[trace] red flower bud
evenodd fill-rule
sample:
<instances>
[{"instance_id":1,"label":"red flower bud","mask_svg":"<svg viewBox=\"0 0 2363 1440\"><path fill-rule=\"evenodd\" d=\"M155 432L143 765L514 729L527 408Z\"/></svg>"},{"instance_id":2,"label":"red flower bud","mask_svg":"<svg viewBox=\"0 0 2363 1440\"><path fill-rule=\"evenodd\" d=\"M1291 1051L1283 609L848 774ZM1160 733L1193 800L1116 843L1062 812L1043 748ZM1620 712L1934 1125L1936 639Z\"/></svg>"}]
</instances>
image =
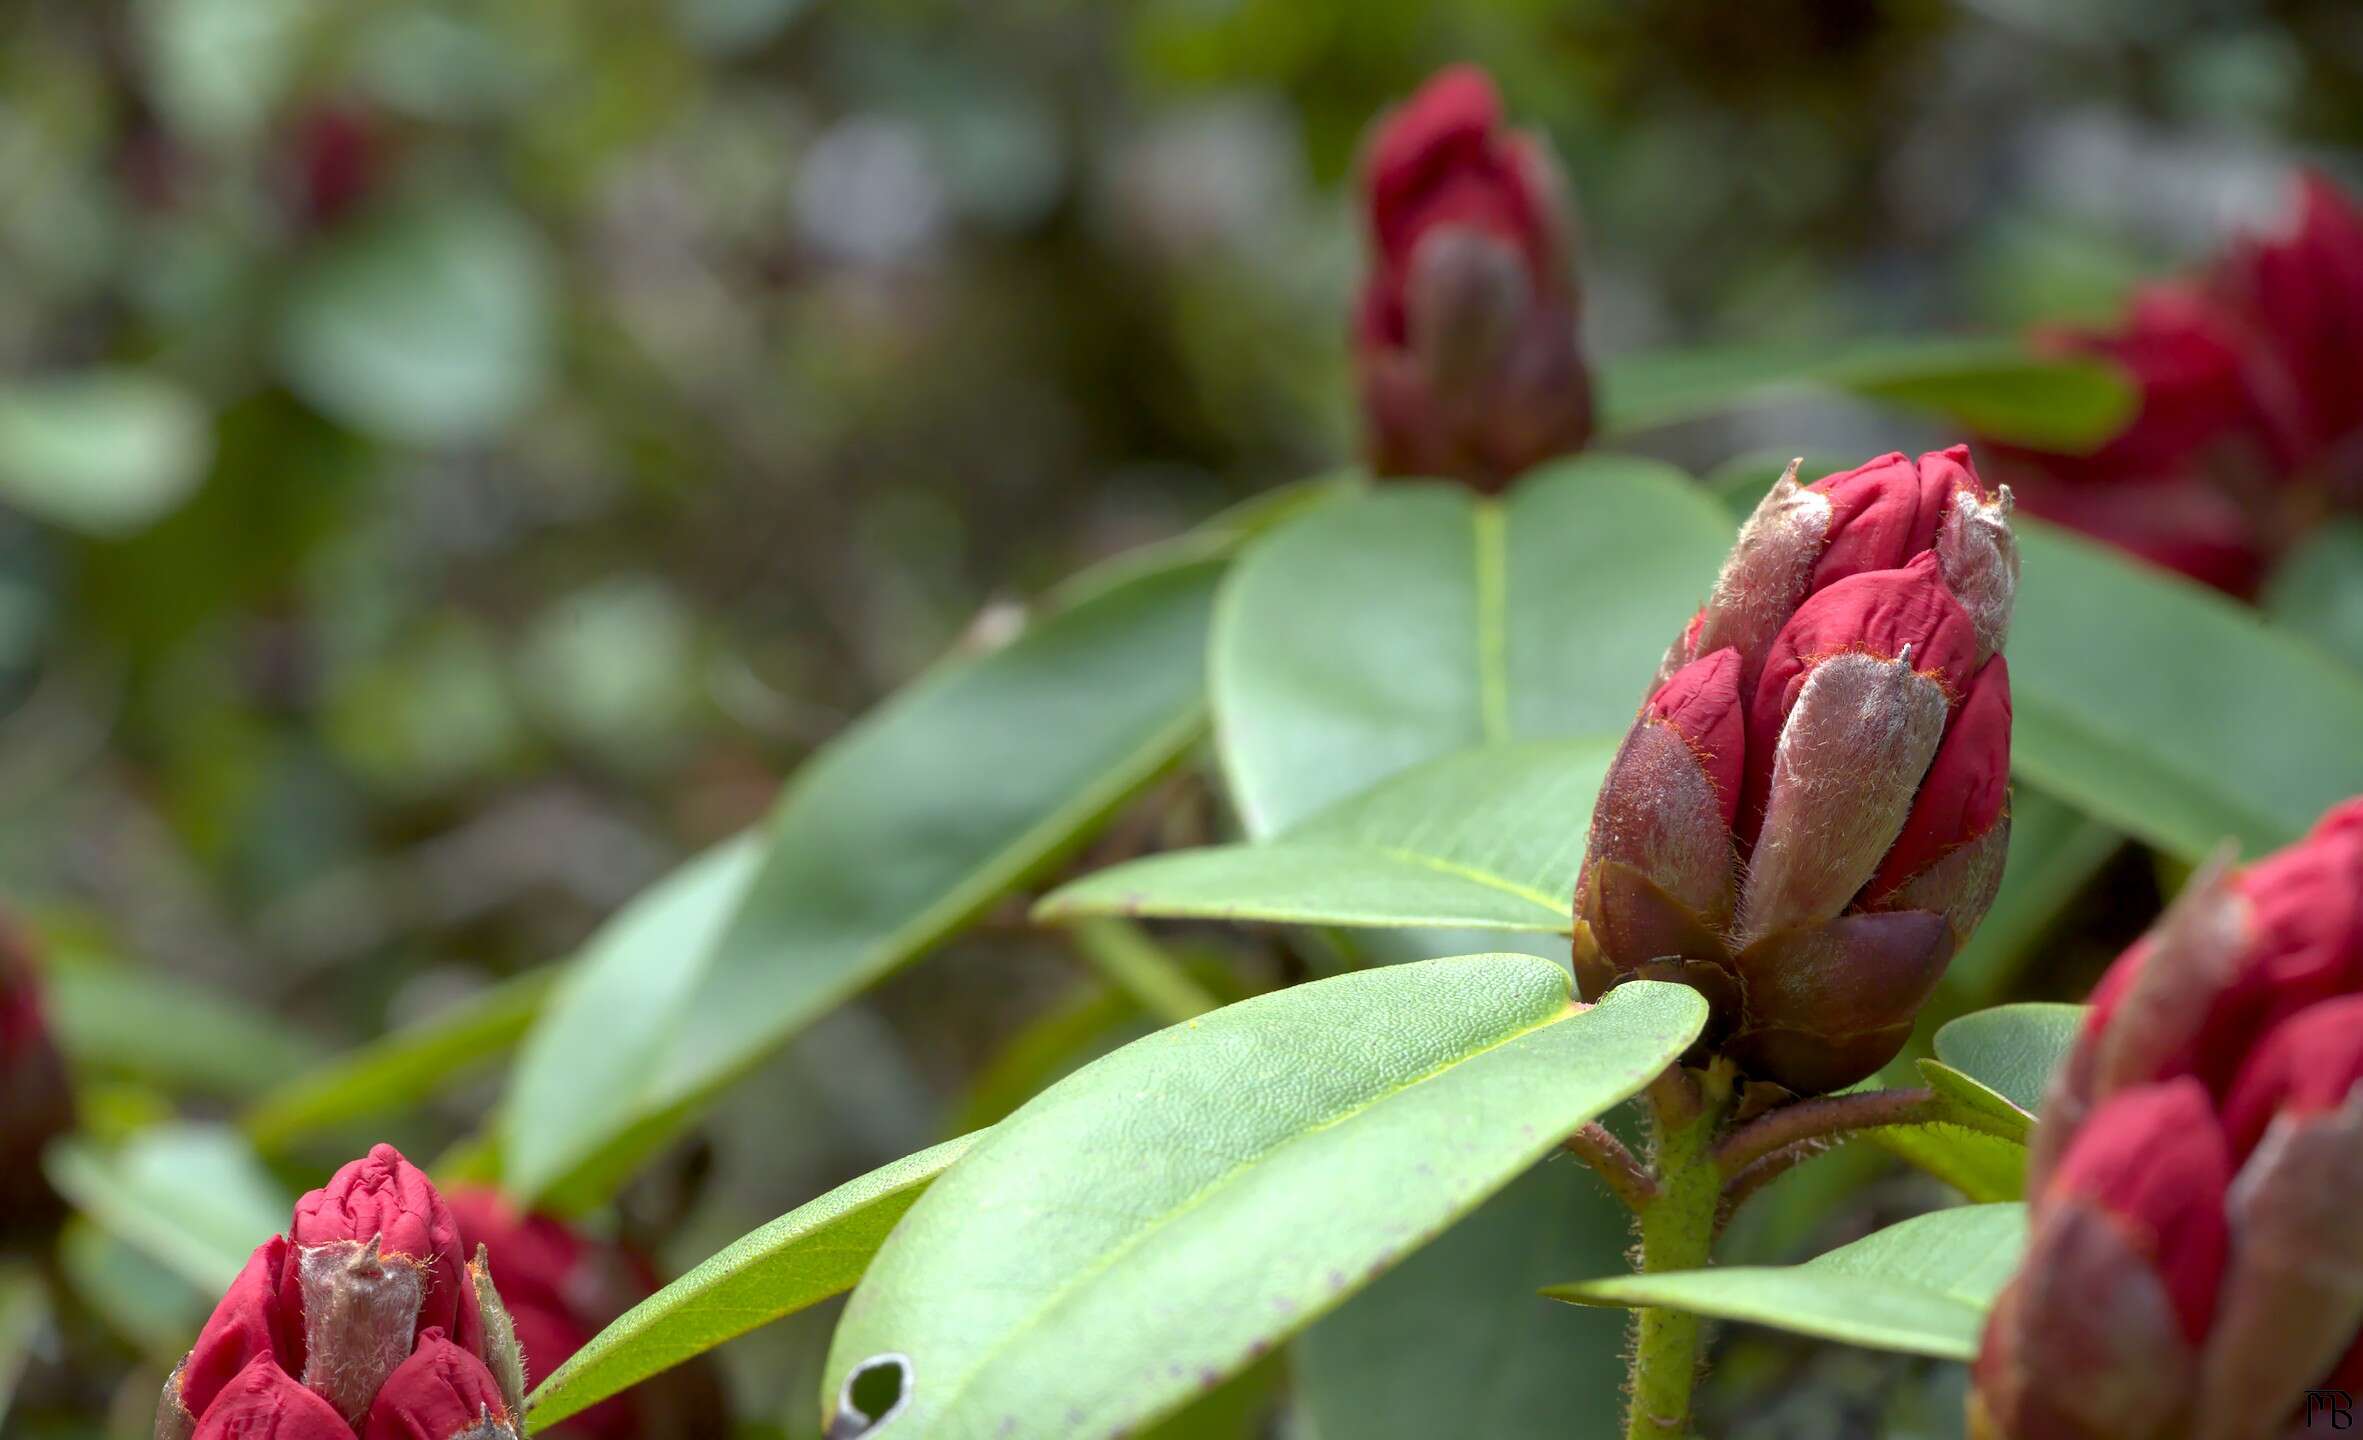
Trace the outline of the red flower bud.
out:
<instances>
[{"instance_id":1,"label":"red flower bud","mask_svg":"<svg viewBox=\"0 0 2363 1440\"><path fill-rule=\"evenodd\" d=\"M2039 1210L2073 1199L2087 1200L2120 1222L2135 1249L2158 1271L2185 1336L2197 1342L2212 1321L2229 1245L2224 1206L2232 1175L2231 1157L2203 1087L2188 1078L2125 1092L2100 1109L2085 1126L2037 1202Z\"/></svg>"},{"instance_id":2,"label":"red flower bud","mask_svg":"<svg viewBox=\"0 0 2363 1440\"><path fill-rule=\"evenodd\" d=\"M1590 384L1577 345L1575 296L1569 284L1560 182L1541 141L1503 130L1498 96L1483 72L1464 66L1444 70L1379 126L1367 148L1365 170L1372 263L1357 311L1354 352L1361 380L1373 467L1383 474L1447 475L1493 490L1543 458L1581 448L1591 428Z\"/></svg>"},{"instance_id":3,"label":"red flower bud","mask_svg":"<svg viewBox=\"0 0 2363 1440\"><path fill-rule=\"evenodd\" d=\"M2363 1229L2352 1221L2353 1197L2363 1189L2363 866L2363 797L2332 810L2306 839L2234 875L2216 863L2197 874L2166 915L2104 978L2076 1044L2047 1094L2029 1162L2035 1241L1991 1322L1977 1372L1981 1418L2009 1439L2274 1435L2293 1424L2307 1389L2363 1368ZM2055 1237L2093 1207L2107 1214L2168 1295L2189 1352L2125 1343L2110 1350L2109 1374L2132 1367L2167 1380L2166 1421L2141 1427L2103 1422L2111 1404L2153 1404L2149 1394L2135 1398L2058 1340L2077 1311L2107 1309L2046 1277L2067 1242Z\"/></svg>"},{"instance_id":4,"label":"red flower bud","mask_svg":"<svg viewBox=\"0 0 2363 1440\"><path fill-rule=\"evenodd\" d=\"M2295 214L2282 233L2237 244L2214 277L2216 290L2244 319L2247 331L2262 353L2251 361L2257 387L2284 465L2302 471L2350 445L2363 429L2363 376L2358 376L2353 358L2363 335L2363 213L2320 173L2300 178ZM2341 459L2351 484L2356 460L2350 449Z\"/></svg>"},{"instance_id":5,"label":"red flower bud","mask_svg":"<svg viewBox=\"0 0 2363 1440\"><path fill-rule=\"evenodd\" d=\"M431 1329L421 1335L417 1348L385 1381L369 1407L361 1432L362 1440L517 1440L516 1423L492 1374L476 1356L452 1343L440 1330Z\"/></svg>"},{"instance_id":6,"label":"red flower bud","mask_svg":"<svg viewBox=\"0 0 2363 1440\"><path fill-rule=\"evenodd\" d=\"M1756 1076L1804 1093L1838 1088L1872 1072L1897 1052L1920 1004L1993 899L2005 844L2009 725L2008 670L1995 653L2006 635L2017 570L2007 495L1986 496L1963 448L1908 459L1894 454L1803 488L1784 475L1743 529L1711 597L1674 647L1602 787L1576 895L1575 967L1587 998L1638 974L1694 984L1717 1010L1707 1038Z\"/></svg>"},{"instance_id":7,"label":"red flower bud","mask_svg":"<svg viewBox=\"0 0 2363 1440\"><path fill-rule=\"evenodd\" d=\"M214 1310L176 1374L178 1400L190 1416L204 1415L216 1396L259 1357L271 1357L294 1373L302 1370L304 1353L300 1315L280 1303L281 1286L292 1268L289 1248L284 1238L275 1236L259 1245Z\"/></svg>"},{"instance_id":8,"label":"red flower bud","mask_svg":"<svg viewBox=\"0 0 2363 1440\"><path fill-rule=\"evenodd\" d=\"M352 1432L331 1406L293 1379L268 1356L259 1356L237 1373L205 1411L194 1432L195 1440L352 1440Z\"/></svg>"},{"instance_id":9,"label":"red flower bud","mask_svg":"<svg viewBox=\"0 0 2363 1440\"><path fill-rule=\"evenodd\" d=\"M423 1271L417 1330L435 1326L466 1341L472 1338L462 1318L465 1262L456 1219L429 1179L391 1145L379 1144L361 1159L346 1164L324 1188L306 1194L296 1205L289 1236L299 1249L375 1241L386 1260L406 1260Z\"/></svg>"}]
</instances>

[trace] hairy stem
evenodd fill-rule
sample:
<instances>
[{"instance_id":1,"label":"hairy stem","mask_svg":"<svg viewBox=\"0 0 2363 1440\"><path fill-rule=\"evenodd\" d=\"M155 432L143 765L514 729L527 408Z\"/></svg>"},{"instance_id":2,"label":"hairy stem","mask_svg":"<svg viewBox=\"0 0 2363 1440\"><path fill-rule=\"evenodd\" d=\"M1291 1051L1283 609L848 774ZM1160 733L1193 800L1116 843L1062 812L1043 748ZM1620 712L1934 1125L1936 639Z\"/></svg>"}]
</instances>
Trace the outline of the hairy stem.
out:
<instances>
[{"instance_id":1,"label":"hairy stem","mask_svg":"<svg viewBox=\"0 0 2363 1440\"><path fill-rule=\"evenodd\" d=\"M1563 1140L1563 1147L1582 1160L1599 1175L1616 1198L1637 1215L1657 1196L1657 1187L1653 1178L1620 1140L1598 1122L1591 1122Z\"/></svg>"},{"instance_id":2,"label":"hairy stem","mask_svg":"<svg viewBox=\"0 0 2363 1440\"><path fill-rule=\"evenodd\" d=\"M1640 1211L1642 1273L1702 1268L1708 1262L1724 1180L1711 1145L1729 1094L1729 1077L1710 1072L1706 1084L1695 1089L1696 1102L1652 1105L1657 1193ZM1698 1364L1702 1321L1694 1313L1658 1307L1643 1307L1635 1311L1627 1440L1679 1440L1688 1433L1692 1389Z\"/></svg>"}]
</instances>

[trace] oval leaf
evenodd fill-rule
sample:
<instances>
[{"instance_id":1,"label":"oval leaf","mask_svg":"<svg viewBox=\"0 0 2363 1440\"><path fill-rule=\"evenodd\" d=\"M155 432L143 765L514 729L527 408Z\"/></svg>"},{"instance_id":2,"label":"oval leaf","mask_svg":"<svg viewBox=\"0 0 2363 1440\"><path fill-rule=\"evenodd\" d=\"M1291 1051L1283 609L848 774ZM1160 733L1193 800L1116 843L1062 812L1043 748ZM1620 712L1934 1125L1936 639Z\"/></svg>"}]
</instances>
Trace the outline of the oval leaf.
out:
<instances>
[{"instance_id":1,"label":"oval leaf","mask_svg":"<svg viewBox=\"0 0 2363 1440\"><path fill-rule=\"evenodd\" d=\"M2041 522L2020 518L2022 576L2009 650L2014 707L2013 769L2080 808L2188 860L2204 857L2228 834L2251 856L2294 840L2329 806L2363 789L2363 678L2223 597Z\"/></svg>"},{"instance_id":2,"label":"oval leaf","mask_svg":"<svg viewBox=\"0 0 2363 1440\"><path fill-rule=\"evenodd\" d=\"M1272 533L1242 556L1222 595L1208 662L1218 746L1230 793L1250 836L1269 837L1409 766L1457 751L1515 739L1621 738L1666 647L1710 588L1733 531L1729 519L1683 475L1653 461L1601 456L1548 467L1496 500L1453 487L1400 484L1326 507ZM1585 815L1564 822L1580 832Z\"/></svg>"},{"instance_id":3,"label":"oval leaf","mask_svg":"<svg viewBox=\"0 0 2363 1440\"><path fill-rule=\"evenodd\" d=\"M1968 1113L1963 1119L1986 1122L2010 1133L1994 1137L2024 1143L2034 1120L2033 1114L1974 1078L1939 1061L1924 1058L1916 1061L1916 1066L1933 1091L1959 1110Z\"/></svg>"},{"instance_id":4,"label":"oval leaf","mask_svg":"<svg viewBox=\"0 0 2363 1440\"><path fill-rule=\"evenodd\" d=\"M1728 1267L1625 1276L1550 1288L1546 1293L1573 1303L1677 1308L1721 1319L1742 1321L1876 1349L1967 1361L1976 1354L1986 1312L2015 1269L2025 1244L2025 1207L2016 1204L1972 1205L1915 1217L1796 1266Z\"/></svg>"},{"instance_id":5,"label":"oval leaf","mask_svg":"<svg viewBox=\"0 0 2363 1440\"><path fill-rule=\"evenodd\" d=\"M1038 1433L1111 1436L1176 1409L1352 1293L1522 1172L1568 1132L1639 1089L1691 1043L1704 1022L1704 1003L1687 987L1629 984L1588 1010L1571 1004L1566 972L1533 956L1487 955L1417 963L1332 978L1243 1002L1136 1042L1054 1086L991 1132L904 1220L854 1293L831 1349L825 1404L847 1394L873 1417L894 1405L901 1431L945 1437Z\"/></svg>"},{"instance_id":6,"label":"oval leaf","mask_svg":"<svg viewBox=\"0 0 2363 1440\"><path fill-rule=\"evenodd\" d=\"M1202 657L1219 561L1186 556L1130 575L1034 625L1000 651L949 661L827 746L797 774L762 832L711 853L626 909L595 940L527 1041L501 1122L506 1185L523 1200L539 1198L582 1168L655 1143L674 1122L822 1013L927 949L1072 845L1182 753L1203 727Z\"/></svg>"},{"instance_id":7,"label":"oval leaf","mask_svg":"<svg viewBox=\"0 0 2363 1440\"><path fill-rule=\"evenodd\" d=\"M619 1318L545 1378L528 1399L529 1418L536 1428L552 1425L614 1394L745 1333L852 1287L896 1223L932 1181L968 1151L977 1136L951 1140L855 1179L742 1237Z\"/></svg>"},{"instance_id":8,"label":"oval leaf","mask_svg":"<svg viewBox=\"0 0 2363 1440\"><path fill-rule=\"evenodd\" d=\"M1110 914L1356 926L1439 927L1566 934L1591 810L1617 741L1608 739L1514 744L1475 750L1429 762L1350 797L1272 841L1171 852L1112 867L1081 879L1046 897L1035 913L1046 922Z\"/></svg>"},{"instance_id":9,"label":"oval leaf","mask_svg":"<svg viewBox=\"0 0 2363 1440\"><path fill-rule=\"evenodd\" d=\"M1957 1018L1939 1029L1933 1041L1937 1059L2026 1112L2038 1111L2052 1076L2065 1059L2085 1016L2084 1006L2049 1003L2023 1003L1996 1007Z\"/></svg>"}]
</instances>

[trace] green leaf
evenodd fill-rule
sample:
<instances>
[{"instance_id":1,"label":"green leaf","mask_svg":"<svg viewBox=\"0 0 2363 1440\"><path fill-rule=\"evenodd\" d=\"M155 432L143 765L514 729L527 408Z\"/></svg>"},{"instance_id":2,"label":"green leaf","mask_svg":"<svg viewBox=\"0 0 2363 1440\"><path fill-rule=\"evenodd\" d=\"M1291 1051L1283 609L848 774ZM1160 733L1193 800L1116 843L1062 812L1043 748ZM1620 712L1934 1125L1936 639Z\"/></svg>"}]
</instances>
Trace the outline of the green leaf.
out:
<instances>
[{"instance_id":1,"label":"green leaf","mask_svg":"<svg viewBox=\"0 0 2363 1440\"><path fill-rule=\"evenodd\" d=\"M2027 1112L2038 1111L2053 1074L2064 1061L2086 1016L2084 1006L2048 1003L2020 1003L1991 1008L1955 1019L1939 1030L1933 1044L1938 1059Z\"/></svg>"},{"instance_id":2,"label":"green leaf","mask_svg":"<svg viewBox=\"0 0 2363 1440\"><path fill-rule=\"evenodd\" d=\"M1110 914L1356 926L1427 926L1566 934L1571 928L1572 895L1594 800L1618 741L1611 739L1517 743L1469 751L1420 765L1337 804L1272 841L1169 852L1095 872L1053 893L1037 907L1036 918L1051 921Z\"/></svg>"},{"instance_id":3,"label":"green leaf","mask_svg":"<svg viewBox=\"0 0 2363 1440\"><path fill-rule=\"evenodd\" d=\"M212 451L211 420L202 405L182 388L156 375L130 370L101 370L0 384L0 499L42 520L99 536L120 536L140 529L178 506L201 482Z\"/></svg>"},{"instance_id":4,"label":"green leaf","mask_svg":"<svg viewBox=\"0 0 2363 1440\"><path fill-rule=\"evenodd\" d=\"M2341 516L2324 522L2278 563L2268 581L2262 605L2276 623L2308 639L2356 669L2363 670L2363 519Z\"/></svg>"},{"instance_id":5,"label":"green leaf","mask_svg":"<svg viewBox=\"0 0 2363 1440\"><path fill-rule=\"evenodd\" d=\"M351 1119L401 1108L463 1079L517 1044L538 1014L558 972L544 968L492 986L437 1015L395 1031L310 1071L293 1075L257 1100L240 1122L252 1144L273 1152L308 1134Z\"/></svg>"},{"instance_id":6,"label":"green leaf","mask_svg":"<svg viewBox=\"0 0 2363 1440\"><path fill-rule=\"evenodd\" d=\"M1914 1063L1932 1090L1973 1123L1982 1120L2011 1133L1995 1137L2024 1144L2033 1121L2033 1114L1972 1077L1937 1060L1922 1058Z\"/></svg>"},{"instance_id":7,"label":"green leaf","mask_svg":"<svg viewBox=\"0 0 2363 1440\"><path fill-rule=\"evenodd\" d=\"M2296 839L2330 805L2363 789L2363 678L2220 596L2054 527L2021 516L2022 577L2008 650L2014 702L2014 770L2070 803L2185 859L2201 858L2230 835L2252 856Z\"/></svg>"},{"instance_id":8,"label":"green leaf","mask_svg":"<svg viewBox=\"0 0 2363 1440\"><path fill-rule=\"evenodd\" d=\"M165 1267L85 1218L74 1216L61 1227L57 1244L58 1266L74 1297L161 1369L168 1369L184 1354L219 1298L219 1290L201 1291L185 1277Z\"/></svg>"},{"instance_id":9,"label":"green leaf","mask_svg":"<svg viewBox=\"0 0 2363 1440\"><path fill-rule=\"evenodd\" d=\"M551 370L556 314L555 278L545 243L526 221L501 203L465 198L392 212L345 231L294 274L279 326L277 353L288 386L335 418L386 440L420 446L460 445L490 440L540 397Z\"/></svg>"},{"instance_id":10,"label":"green leaf","mask_svg":"<svg viewBox=\"0 0 2363 1440\"><path fill-rule=\"evenodd\" d=\"M1803 389L1841 390L1902 407L1940 413L1980 435L2049 449L2084 450L2111 438L2131 418L2138 397L2122 371L2100 359L2038 355L2025 341L2010 338L1903 337L1696 349L1621 359L1604 367L1601 391L1602 430L1614 433L1700 418Z\"/></svg>"},{"instance_id":11,"label":"green leaf","mask_svg":"<svg viewBox=\"0 0 2363 1440\"><path fill-rule=\"evenodd\" d=\"M1354 1292L1532 1165L1570 1131L1636 1091L1690 1044L1704 1022L1704 1004L1688 987L1628 984L1588 1010L1571 1004L1566 972L1535 957L1486 954L1342 975L1246 1001L1138 1041L1063 1080L997 1127L913 1209L879 1254L845 1311L827 1364L827 1405L862 1371L856 1395L882 1410L899 1387L903 1431L946 1437L1033 1433L1111 1436L1178 1408Z\"/></svg>"},{"instance_id":12,"label":"green leaf","mask_svg":"<svg viewBox=\"0 0 2363 1440\"><path fill-rule=\"evenodd\" d=\"M764 831L711 853L627 908L592 943L526 1041L501 1123L507 1186L523 1200L542 1196L578 1170L643 1147L813 1019L939 942L1000 895L1057 859L1185 750L1204 725L1201 658L1220 561L1184 556L1109 586L1038 622L1002 650L948 661L827 746L793 779Z\"/></svg>"},{"instance_id":13,"label":"green leaf","mask_svg":"<svg viewBox=\"0 0 2363 1440\"><path fill-rule=\"evenodd\" d=\"M1869 1137L1889 1152L1958 1190L1968 1201L1979 1204L2020 1200L2025 1195L2026 1145L1955 1125L1939 1123L1882 1128L1871 1132Z\"/></svg>"},{"instance_id":14,"label":"green leaf","mask_svg":"<svg viewBox=\"0 0 2363 1440\"><path fill-rule=\"evenodd\" d=\"M1629 1216L1588 1169L1568 1156L1537 1167L1300 1336L1293 1346L1297 1406L1314 1435L1354 1440L1432 1440L1445 1436L1495 1437L1550 1436L1557 1440L1608 1440L1623 1433L1619 1405L1583 1402L1580 1396L1614 1397L1624 1381L1624 1318L1612 1312L1553 1304L1535 1292L1556 1276L1616 1267L1630 1241Z\"/></svg>"},{"instance_id":15,"label":"green leaf","mask_svg":"<svg viewBox=\"0 0 2363 1440\"><path fill-rule=\"evenodd\" d=\"M1412 765L1460 750L1517 739L1622 737L1665 649L1710 587L1731 537L1731 522L1681 474L1655 462L1597 455L1548 467L1496 500L1450 486L1399 484L1327 506L1267 535L1243 555L1223 592L1209 658L1218 747L1231 795L1249 836L1268 837Z\"/></svg>"},{"instance_id":16,"label":"green leaf","mask_svg":"<svg viewBox=\"0 0 2363 1440\"><path fill-rule=\"evenodd\" d=\"M63 1046L77 1064L101 1072L143 1080L171 1090L187 1089L225 1097L250 1097L320 1062L321 1047L274 1017L223 994L144 967L111 963L58 965L49 972L49 1006Z\"/></svg>"},{"instance_id":17,"label":"green leaf","mask_svg":"<svg viewBox=\"0 0 2363 1440\"><path fill-rule=\"evenodd\" d=\"M930 1183L969 1150L977 1136L948 1141L848 1182L739 1239L616 1320L543 1380L528 1399L529 1418L536 1428L554 1424L616 1393L734 1338L852 1287L888 1234Z\"/></svg>"},{"instance_id":18,"label":"green leaf","mask_svg":"<svg viewBox=\"0 0 2363 1440\"><path fill-rule=\"evenodd\" d=\"M46 1172L59 1193L99 1226L203 1291L217 1295L228 1287L255 1247L288 1224L292 1203L241 1137L225 1127L190 1123L163 1125L139 1132L113 1152L102 1151L83 1139L67 1139L52 1146L46 1156Z\"/></svg>"},{"instance_id":19,"label":"green leaf","mask_svg":"<svg viewBox=\"0 0 2363 1440\"><path fill-rule=\"evenodd\" d=\"M1906 1220L1796 1266L1727 1267L1626 1276L1553 1287L1545 1293L1574 1303L1677 1308L1720 1319L1743 1321L1864 1347L1966 1361L1975 1357L1986 1312L2015 1268L2025 1243L2024 1208L2013 1203L1947 1209Z\"/></svg>"}]
</instances>

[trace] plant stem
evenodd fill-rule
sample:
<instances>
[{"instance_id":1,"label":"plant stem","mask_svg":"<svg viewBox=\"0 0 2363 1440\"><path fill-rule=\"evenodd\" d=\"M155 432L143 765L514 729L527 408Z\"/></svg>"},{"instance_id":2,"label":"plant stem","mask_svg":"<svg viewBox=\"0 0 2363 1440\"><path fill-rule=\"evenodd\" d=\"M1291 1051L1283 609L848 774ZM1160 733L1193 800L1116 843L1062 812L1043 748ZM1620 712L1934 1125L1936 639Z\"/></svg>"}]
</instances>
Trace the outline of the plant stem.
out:
<instances>
[{"instance_id":1,"label":"plant stem","mask_svg":"<svg viewBox=\"0 0 2363 1440\"><path fill-rule=\"evenodd\" d=\"M1642 1273L1701 1268L1708 1263L1722 1187L1722 1175L1711 1146L1729 1094L1729 1078L1710 1073L1698 1106L1652 1106L1658 1193L1640 1212ZM1691 1397L1698 1361L1701 1321L1694 1313L1658 1307L1641 1307L1635 1313L1627 1440L1679 1440L1688 1434Z\"/></svg>"}]
</instances>

